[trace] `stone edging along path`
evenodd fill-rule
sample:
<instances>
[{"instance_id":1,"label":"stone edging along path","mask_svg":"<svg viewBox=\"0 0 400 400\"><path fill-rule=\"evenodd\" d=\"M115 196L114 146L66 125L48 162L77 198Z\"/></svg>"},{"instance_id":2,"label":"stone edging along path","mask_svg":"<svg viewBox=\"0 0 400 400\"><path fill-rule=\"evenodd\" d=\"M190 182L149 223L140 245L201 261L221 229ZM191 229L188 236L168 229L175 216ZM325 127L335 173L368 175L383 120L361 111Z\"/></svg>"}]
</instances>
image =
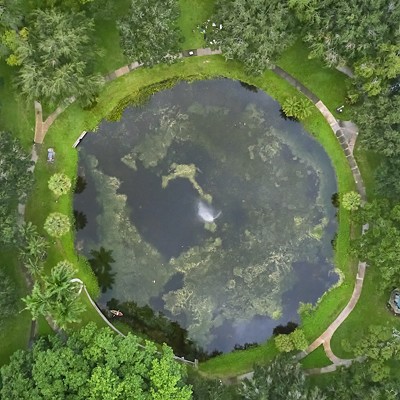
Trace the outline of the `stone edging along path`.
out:
<instances>
[{"instance_id":1,"label":"stone edging along path","mask_svg":"<svg viewBox=\"0 0 400 400\"><path fill-rule=\"evenodd\" d=\"M318 97L291 75L279 67L276 66L273 70L277 75L284 79L311 100L327 121L340 144L350 166L354 180L363 202L366 202L366 193L361 174L353 155L355 136L351 136L349 141L345 131L333 115ZM353 360L345 360L335 356L331 349L330 342L334 333L352 311L357 303L361 294L366 268L366 263L359 262L355 285L352 295L348 303L339 315L321 335L310 344L308 348L295 356L299 360L305 357L322 344L327 357L332 361L332 365L322 368L318 368L307 370L309 374L332 372L340 366L347 366L351 364ZM36 118L34 143L42 143L49 128L59 115L71 104L76 100L74 96L66 100L64 105L60 106L43 121L42 116L42 108L40 102L35 102L35 114ZM142 64L135 62L122 67L112 72L104 77L106 82L116 79L142 66ZM181 53L178 57L217 55L222 53L220 50L212 50L209 48L194 50L194 54L190 55L186 52ZM84 285L86 294L97 312L105 318L94 302L90 297ZM239 376L238 379L251 378L252 372ZM368 225L363 225L362 234L368 229ZM113 325L107 320L107 325ZM122 334L114 327L111 328Z\"/></svg>"}]
</instances>

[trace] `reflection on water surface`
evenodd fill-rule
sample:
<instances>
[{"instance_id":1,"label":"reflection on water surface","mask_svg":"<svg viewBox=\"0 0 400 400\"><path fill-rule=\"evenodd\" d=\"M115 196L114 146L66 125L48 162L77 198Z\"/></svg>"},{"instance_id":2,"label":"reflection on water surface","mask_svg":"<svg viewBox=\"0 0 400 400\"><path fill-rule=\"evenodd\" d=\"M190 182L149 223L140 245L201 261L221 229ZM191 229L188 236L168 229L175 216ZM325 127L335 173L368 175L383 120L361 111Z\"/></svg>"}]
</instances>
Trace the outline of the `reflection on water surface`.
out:
<instances>
[{"instance_id":1,"label":"reflection on water surface","mask_svg":"<svg viewBox=\"0 0 400 400\"><path fill-rule=\"evenodd\" d=\"M315 302L337 278L333 273L331 241L336 230L331 195L336 192L336 181L329 158L321 146L303 130L300 124L280 118L278 104L263 92L248 90L238 82L226 80L211 80L191 84L181 83L172 89L156 94L145 106L126 109L120 122L102 122L97 133L87 135L80 148L80 175L83 189L75 195L74 208L78 217L77 245L91 261L103 291L100 302L104 304L113 297L121 303L131 301L141 306L148 305L187 328L189 336L206 349L231 350L234 345L266 340L276 325L298 320L297 311L299 302Z\"/></svg>"}]
</instances>

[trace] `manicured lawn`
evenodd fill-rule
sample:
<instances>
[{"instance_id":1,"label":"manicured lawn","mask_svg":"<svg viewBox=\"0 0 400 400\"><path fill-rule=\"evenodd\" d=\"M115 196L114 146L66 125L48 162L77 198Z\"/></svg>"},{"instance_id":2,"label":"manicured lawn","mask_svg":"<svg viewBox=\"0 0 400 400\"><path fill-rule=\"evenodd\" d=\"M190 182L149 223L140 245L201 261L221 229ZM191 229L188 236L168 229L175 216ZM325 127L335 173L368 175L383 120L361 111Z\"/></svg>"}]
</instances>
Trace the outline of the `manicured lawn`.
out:
<instances>
[{"instance_id":1,"label":"manicured lawn","mask_svg":"<svg viewBox=\"0 0 400 400\"><path fill-rule=\"evenodd\" d=\"M63 171L73 178L76 174L77 160L77 152L71 146L81 131L93 129L124 97L130 96L142 87L172 78L204 79L208 77L223 76L248 82L265 90L272 96L278 100L298 93L295 89L273 73L269 71L258 77L247 77L238 63L227 63L220 57L210 57L186 59L172 66L160 66L150 69L140 69L117 80L106 86L97 104L92 110L84 111L74 104L58 118L47 134L44 147L54 147L57 154L55 163L50 165L45 162L46 154L43 150L36 171L37 184L30 201L27 213L28 218L41 228L48 213L52 211L59 211L72 215L72 195L62 197L56 204L47 187L47 181L51 174L57 171ZM352 292L353 278L349 271L348 245L349 231L346 212L342 209L339 214L341 221L338 234L336 263L343 271L346 277L343 285L323 298L311 319L306 319L304 329L310 342L321 333L341 310ZM322 143L329 154L338 176L339 191L348 191L354 187L349 167L339 145L327 124L319 112L315 109L312 115L304 123L306 129ZM201 366L202 371L220 376L230 376L251 370L255 362L266 361L276 354L275 346L269 342L255 349L230 354L215 358ZM82 261L77 259L73 246L73 234L71 233L52 245L46 265L47 271L60 260L67 259L80 266L78 276L85 282L91 292L96 295L96 283L90 270ZM90 307L83 317L84 321L92 319L94 314Z\"/></svg>"},{"instance_id":2,"label":"manicured lawn","mask_svg":"<svg viewBox=\"0 0 400 400\"><path fill-rule=\"evenodd\" d=\"M318 368L327 366L333 363L328 359L322 346L319 346L319 347L301 361L302 366L307 369L308 368Z\"/></svg>"},{"instance_id":3,"label":"manicured lawn","mask_svg":"<svg viewBox=\"0 0 400 400\"><path fill-rule=\"evenodd\" d=\"M208 47L207 43L204 42L203 34L201 34L198 28L200 26L211 16L214 6L215 0L179 0L181 12L178 22L179 27L181 30L184 37L184 41L181 46L184 50L204 47Z\"/></svg>"},{"instance_id":4,"label":"manicured lawn","mask_svg":"<svg viewBox=\"0 0 400 400\"><path fill-rule=\"evenodd\" d=\"M349 78L344 74L334 69L327 68L323 62L315 59L308 59L309 50L303 42L299 40L292 47L285 51L278 63L279 66L296 78L323 101L330 111L339 119L346 119L349 115L347 105L343 113L339 114L335 111L338 106L345 104L345 100Z\"/></svg>"}]
</instances>

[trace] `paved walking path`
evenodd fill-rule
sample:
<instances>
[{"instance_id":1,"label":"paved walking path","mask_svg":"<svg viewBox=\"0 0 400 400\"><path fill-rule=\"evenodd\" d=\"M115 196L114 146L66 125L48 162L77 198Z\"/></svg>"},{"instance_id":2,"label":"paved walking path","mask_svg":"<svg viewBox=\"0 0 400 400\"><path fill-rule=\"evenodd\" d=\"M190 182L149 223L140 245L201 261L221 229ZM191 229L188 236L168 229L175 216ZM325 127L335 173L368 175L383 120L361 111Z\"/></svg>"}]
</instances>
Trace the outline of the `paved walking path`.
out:
<instances>
[{"instance_id":1,"label":"paved walking path","mask_svg":"<svg viewBox=\"0 0 400 400\"><path fill-rule=\"evenodd\" d=\"M353 154L354 145L357 134L357 127L349 121L339 122L320 99L306 87L291 75L279 67L276 66L273 71L301 92L311 100L321 113L329 124L339 143L340 144L350 166L358 191L362 197L362 201L366 202L366 192L360 172ZM354 289L351 298L346 306L339 315L323 333L309 345L307 349L297 355L297 359L299 360L305 357L322 344L326 354L333 364L327 367L309 370L309 373L322 373L334 371L339 366L347 366L351 364L352 360L345 360L335 356L331 349L330 342L333 334L344 321L352 311L357 303L361 294L366 268L366 264L360 262L358 266L358 270ZM48 130L57 117L72 103L76 100L74 97L67 99L64 105L60 106L43 122L42 117L42 111L40 103L35 102L35 113L36 117L35 134L35 143L42 143ZM142 64L135 62L117 69L104 77L106 81L111 81L120 77L142 66ZM217 54L221 54L221 50L212 50L207 48L194 50L193 56L204 56ZM239 376L238 379L251 378L252 372ZM85 288L86 293L97 311L102 315L96 304L91 299ZM187 52L183 52L178 57L187 57L192 56ZM363 226L363 233L368 229L368 225ZM119 334L121 333L113 327Z\"/></svg>"},{"instance_id":2,"label":"paved walking path","mask_svg":"<svg viewBox=\"0 0 400 400\"><path fill-rule=\"evenodd\" d=\"M48 130L57 118L68 106L76 101L76 97L72 96L64 101L62 105L61 105L43 121L42 111L42 107L39 102L35 101L35 133L34 142L39 144L43 143L46 134ZM106 82L112 81L144 65L137 62L133 62L114 71L104 76ZM221 50L213 50L209 48L201 48L199 49L193 50L194 54L190 56L189 52L185 51L179 54L177 58L182 58L194 56L205 56L221 54Z\"/></svg>"},{"instance_id":3,"label":"paved walking path","mask_svg":"<svg viewBox=\"0 0 400 400\"><path fill-rule=\"evenodd\" d=\"M274 72L300 91L310 99L318 109L327 121L340 144L350 166L354 180L363 202L366 202L366 193L362 178L356 161L353 155L354 146L358 131L356 125L349 121L339 122L320 99L307 88L287 72L278 67L274 67ZM353 360L343 359L336 356L333 352L330 344L332 336L353 310L357 303L360 297L363 285L367 265L363 262L359 262L354 289L351 298L345 307L339 315L321 335L310 344L306 350L298 354L296 358L299 360L305 357L322 344L327 356L333 364L327 367L313 369L307 372L311 374L333 372L338 366L349 366ZM363 226L362 235L368 230L368 224Z\"/></svg>"}]
</instances>

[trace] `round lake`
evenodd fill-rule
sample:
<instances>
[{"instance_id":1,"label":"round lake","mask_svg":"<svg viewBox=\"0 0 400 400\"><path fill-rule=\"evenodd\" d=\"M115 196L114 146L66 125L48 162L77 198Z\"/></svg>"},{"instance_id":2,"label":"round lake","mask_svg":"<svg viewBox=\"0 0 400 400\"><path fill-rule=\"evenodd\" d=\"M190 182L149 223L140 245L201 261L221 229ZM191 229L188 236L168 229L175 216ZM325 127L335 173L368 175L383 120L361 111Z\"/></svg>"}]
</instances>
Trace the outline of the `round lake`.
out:
<instances>
[{"instance_id":1,"label":"round lake","mask_svg":"<svg viewBox=\"0 0 400 400\"><path fill-rule=\"evenodd\" d=\"M150 319L159 327L161 323L150 310L161 313L187 330L189 337L205 350L230 351L235 345L263 341L271 335L275 326L298 320L297 310L300 302L314 302L338 279L333 270L333 241L336 229L335 211L330 199L337 190L335 174L328 156L320 144L302 129L300 123L282 118L278 104L265 93L242 83L228 80L211 80L192 83L182 83L155 95L143 106L126 108L119 122L102 121L96 133L88 133L79 148L79 179L74 204L77 231L76 246L89 260L98 278L102 293L98 303L134 313L137 324Z\"/></svg>"}]
</instances>

